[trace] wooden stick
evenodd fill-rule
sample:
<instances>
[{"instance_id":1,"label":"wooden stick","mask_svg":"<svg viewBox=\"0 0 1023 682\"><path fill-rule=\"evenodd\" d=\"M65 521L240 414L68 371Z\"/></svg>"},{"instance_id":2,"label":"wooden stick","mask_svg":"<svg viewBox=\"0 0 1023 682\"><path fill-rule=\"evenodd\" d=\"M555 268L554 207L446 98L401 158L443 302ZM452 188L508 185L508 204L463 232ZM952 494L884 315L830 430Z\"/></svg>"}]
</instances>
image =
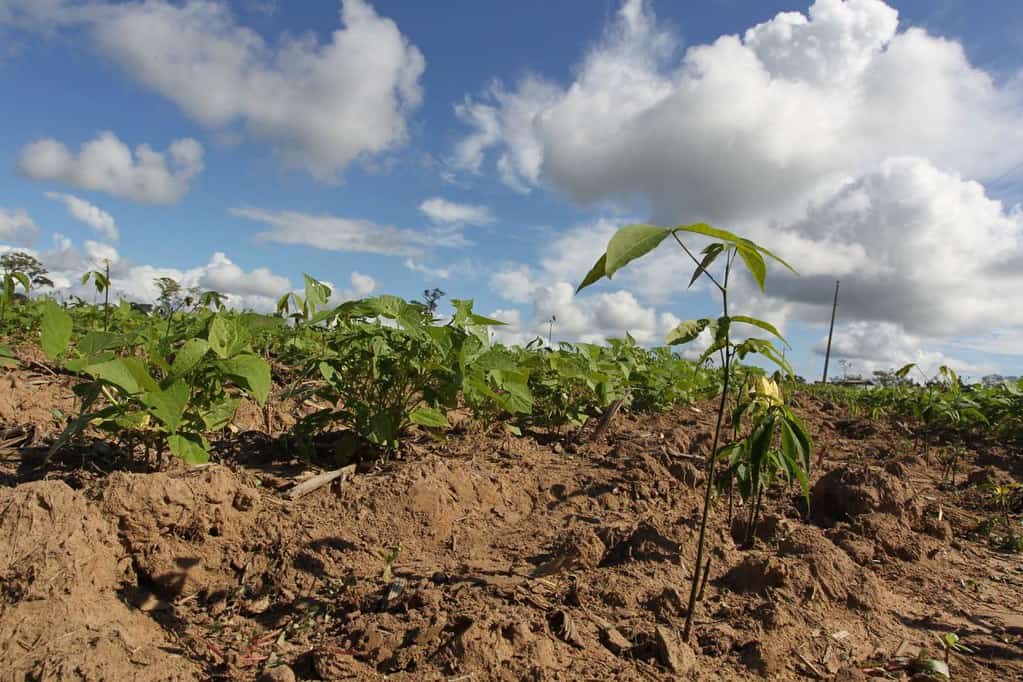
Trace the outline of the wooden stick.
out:
<instances>
[{"instance_id":1,"label":"wooden stick","mask_svg":"<svg viewBox=\"0 0 1023 682\"><path fill-rule=\"evenodd\" d=\"M291 500L295 500L312 492L328 484L337 479L343 480L355 471L356 465L352 464L342 468L326 472L321 473L293 487L286 495Z\"/></svg>"},{"instance_id":2,"label":"wooden stick","mask_svg":"<svg viewBox=\"0 0 1023 682\"><path fill-rule=\"evenodd\" d=\"M623 400L619 399L614 401L603 414L593 435L592 441L599 441L608 429L611 421L623 405Z\"/></svg>"}]
</instances>

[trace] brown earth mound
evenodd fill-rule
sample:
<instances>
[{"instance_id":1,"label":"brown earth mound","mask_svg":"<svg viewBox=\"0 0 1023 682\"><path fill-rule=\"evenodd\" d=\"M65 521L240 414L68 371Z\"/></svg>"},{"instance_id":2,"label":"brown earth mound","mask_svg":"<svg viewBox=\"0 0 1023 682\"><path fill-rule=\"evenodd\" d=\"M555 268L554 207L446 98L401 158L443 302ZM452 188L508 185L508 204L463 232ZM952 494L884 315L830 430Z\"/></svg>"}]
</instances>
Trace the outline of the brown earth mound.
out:
<instances>
[{"instance_id":1,"label":"brown earth mound","mask_svg":"<svg viewBox=\"0 0 1023 682\"><path fill-rule=\"evenodd\" d=\"M131 578L131 562L118 541L117 534L102 512L60 481L28 483L17 488L0 490L0 667L6 679L74 680L79 679L191 680L200 675L200 669L191 662L169 634L143 612L124 603L118 593Z\"/></svg>"},{"instance_id":2,"label":"brown earth mound","mask_svg":"<svg viewBox=\"0 0 1023 682\"><path fill-rule=\"evenodd\" d=\"M801 411L821 448L808 521L796 490L773 489L756 529L758 546L746 551L729 526L725 502L713 508L709 538L710 571L691 642L682 642L705 477L699 467L712 420L711 410L687 408L667 415L620 415L600 443L484 435L469 428L441 443L421 438L403 460L361 468L358 474L293 502L281 493L310 473L300 461L82 477L77 491L58 481L38 481L0 490L0 679L292 679L472 679L476 680L673 679L861 679L905 676L905 661L936 644L933 632L956 632L975 653L949 661L957 679L1002 680L1023 676L1023 625L1012 611L1023 575L1015 557L996 555L963 531L977 526L977 517L925 462L899 457L899 476L884 466L898 456L887 448L896 440L879 421L870 433L836 428L834 409L805 398Z\"/></svg>"}]
</instances>

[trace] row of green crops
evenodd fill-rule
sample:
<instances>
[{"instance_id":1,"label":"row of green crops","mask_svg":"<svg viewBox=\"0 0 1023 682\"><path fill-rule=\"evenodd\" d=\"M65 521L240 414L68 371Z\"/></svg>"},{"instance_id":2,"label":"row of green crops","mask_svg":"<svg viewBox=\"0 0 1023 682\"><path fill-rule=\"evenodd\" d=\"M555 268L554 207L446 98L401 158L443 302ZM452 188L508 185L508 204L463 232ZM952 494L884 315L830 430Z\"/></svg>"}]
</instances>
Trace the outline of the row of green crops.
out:
<instances>
[{"instance_id":1,"label":"row of green crops","mask_svg":"<svg viewBox=\"0 0 1023 682\"><path fill-rule=\"evenodd\" d=\"M136 445L161 454L166 450L190 463L207 461L211 448L210 439L229 425L244 397L264 406L270 396L312 398L324 408L304 418L295 428L299 443L320 432L342 430L379 449L395 450L413 425L440 433L449 428L448 413L464 408L481 429L499 424L515 435L525 428L577 428L618 401L627 409L660 410L713 395L719 390L720 376L664 348L646 349L629 337L610 340L607 345L561 343L551 349L538 340L523 347L492 342L493 328L501 323L474 313L471 301L453 300L453 313L439 320L425 304L384 295L328 307L330 289L309 277L304 292L282 298L277 315L225 311L216 292L207 292L180 306L154 311L122 301L114 305L60 304L48 298L10 299L0 336L7 345L38 341L50 362L76 377L75 393L81 405L54 446L59 449L91 427L132 450Z\"/></svg>"},{"instance_id":2,"label":"row of green crops","mask_svg":"<svg viewBox=\"0 0 1023 682\"><path fill-rule=\"evenodd\" d=\"M810 392L844 406L855 416L865 416L875 420L894 418L909 420L922 424L931 432L944 431L954 434L961 438L971 434L986 433L1017 442L1023 442L1023 381L1007 381L992 385L964 385L953 369L942 366L934 378L921 385L904 382L898 385L863 389L837 385L810 385L806 387ZM905 377L912 365L900 369L901 377Z\"/></svg>"}]
</instances>

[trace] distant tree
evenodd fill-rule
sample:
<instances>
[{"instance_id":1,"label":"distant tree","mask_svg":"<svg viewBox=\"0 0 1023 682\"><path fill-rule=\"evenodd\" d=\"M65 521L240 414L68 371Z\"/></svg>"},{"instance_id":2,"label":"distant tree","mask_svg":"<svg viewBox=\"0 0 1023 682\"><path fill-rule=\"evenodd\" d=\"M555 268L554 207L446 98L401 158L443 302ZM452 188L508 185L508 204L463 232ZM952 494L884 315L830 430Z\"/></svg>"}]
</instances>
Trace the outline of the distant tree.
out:
<instances>
[{"instance_id":1,"label":"distant tree","mask_svg":"<svg viewBox=\"0 0 1023 682\"><path fill-rule=\"evenodd\" d=\"M886 370L876 370L872 372L875 382L883 387L890 387L904 385L908 385L913 382L904 376L899 376L897 369L890 369Z\"/></svg>"},{"instance_id":2,"label":"distant tree","mask_svg":"<svg viewBox=\"0 0 1023 682\"><path fill-rule=\"evenodd\" d=\"M431 315L435 314L438 306L439 300L445 296L446 292L438 288L436 288L423 290L423 303L427 312Z\"/></svg>"},{"instance_id":3,"label":"distant tree","mask_svg":"<svg viewBox=\"0 0 1023 682\"><path fill-rule=\"evenodd\" d=\"M48 276L48 270L37 258L25 252L15 251L0 255L0 269L6 275L15 272L23 273L28 277L34 288L52 287L54 283Z\"/></svg>"},{"instance_id":4,"label":"distant tree","mask_svg":"<svg viewBox=\"0 0 1023 682\"><path fill-rule=\"evenodd\" d=\"M157 298L157 306L164 314L169 316L181 306L183 302L181 284L174 279L169 277L160 277L153 280L160 292Z\"/></svg>"}]
</instances>

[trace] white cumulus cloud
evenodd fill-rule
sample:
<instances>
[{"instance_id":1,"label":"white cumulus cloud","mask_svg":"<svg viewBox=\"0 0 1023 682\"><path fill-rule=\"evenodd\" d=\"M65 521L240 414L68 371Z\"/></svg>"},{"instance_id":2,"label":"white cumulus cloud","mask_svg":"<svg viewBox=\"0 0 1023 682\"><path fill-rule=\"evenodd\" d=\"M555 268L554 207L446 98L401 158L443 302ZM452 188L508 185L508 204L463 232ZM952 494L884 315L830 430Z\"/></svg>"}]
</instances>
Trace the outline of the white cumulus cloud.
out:
<instances>
[{"instance_id":1,"label":"white cumulus cloud","mask_svg":"<svg viewBox=\"0 0 1023 682\"><path fill-rule=\"evenodd\" d=\"M455 202L439 197L433 197L420 203L419 210L433 222L439 224L452 224L481 225L493 222L494 219L488 207L480 205L467 204Z\"/></svg>"},{"instance_id":2,"label":"white cumulus cloud","mask_svg":"<svg viewBox=\"0 0 1023 682\"><path fill-rule=\"evenodd\" d=\"M40 139L29 144L21 151L17 166L23 175L33 180L58 182L82 189L100 191L141 203L170 204L177 202L187 193L191 179L202 171L204 150L200 143L190 138L174 140L166 152L158 152L145 144L138 145L134 152L113 133L106 130L84 145L76 156L63 143L51 138Z\"/></svg>"},{"instance_id":3,"label":"white cumulus cloud","mask_svg":"<svg viewBox=\"0 0 1023 682\"><path fill-rule=\"evenodd\" d=\"M85 200L74 195L52 192L46 192L45 196L53 200L62 202L71 216L84 223L103 235L107 239L111 241L117 241L119 237L115 219L109 213Z\"/></svg>"},{"instance_id":4,"label":"white cumulus cloud","mask_svg":"<svg viewBox=\"0 0 1023 682\"><path fill-rule=\"evenodd\" d=\"M19 246L31 246L36 240L39 230L38 226L24 209L7 209L0 207L0 242L6 242Z\"/></svg>"}]
</instances>

